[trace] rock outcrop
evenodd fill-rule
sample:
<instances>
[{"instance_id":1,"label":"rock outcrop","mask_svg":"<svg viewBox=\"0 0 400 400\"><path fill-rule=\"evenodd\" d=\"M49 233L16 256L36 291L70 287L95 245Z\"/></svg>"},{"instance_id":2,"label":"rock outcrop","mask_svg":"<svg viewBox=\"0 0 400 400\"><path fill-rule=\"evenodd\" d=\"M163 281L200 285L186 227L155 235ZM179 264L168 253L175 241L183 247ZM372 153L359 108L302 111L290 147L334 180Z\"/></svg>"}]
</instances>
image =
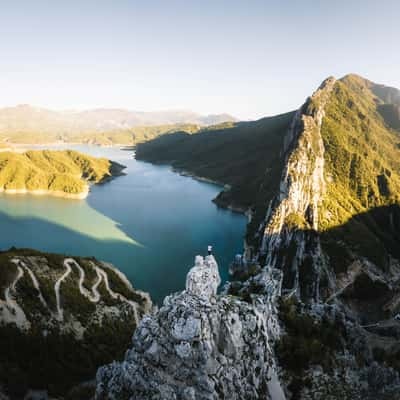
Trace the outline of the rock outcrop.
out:
<instances>
[{"instance_id":1,"label":"rock outcrop","mask_svg":"<svg viewBox=\"0 0 400 400\"><path fill-rule=\"evenodd\" d=\"M275 128L262 120L210 137L204 135L168 142L148 143L142 154L150 161L163 161L195 173L232 183L229 198L233 193L251 209L244 254L237 256L230 268L233 278L225 287L222 295L215 296L217 282L209 260L198 259L189 275L186 292L168 297L158 313L146 318L140 326L124 362L105 367L98 372L98 399L137 398L195 399L234 398L280 398L283 394L272 394L271 380L265 379L275 372L275 357L286 399L382 399L397 398L400 391L400 322L400 253L399 248L400 210L400 176L398 90L382 88L353 74L338 80L329 77L297 112L286 115L284 124L279 124L280 116L274 118ZM235 146L224 147L224 157L219 153L221 137L231 139ZM268 339L259 331L260 321L266 321ZM241 178L237 181L229 182L231 169ZM252 333L247 319L257 316ZM243 147L248 137L257 138L251 146ZM243 158L245 167L235 170L238 160ZM262 369L258 364L259 357L270 367ZM242 135L239 130L246 127L253 134ZM238 384L225 383L234 375ZM267 344L276 342L275 351ZM167 152L174 146L173 156ZM261 150L253 157L256 148ZM194 151L196 162L191 160ZM251 180L256 186L247 185Z\"/></svg>"},{"instance_id":2,"label":"rock outcrop","mask_svg":"<svg viewBox=\"0 0 400 400\"><path fill-rule=\"evenodd\" d=\"M201 257L197 255L194 267L189 271L185 291L167 297L159 311L154 314L144 317L134 335L132 348L128 350L124 362L114 363L101 368L97 374L97 384L96 399L101 400L147 399L178 400L215 400L224 398L237 399L285 399L276 375L273 354L273 342L279 333L279 326L276 319L275 299L280 289L279 282L267 273L263 277L267 292L250 304L232 296L215 294L220 281L217 264L213 256Z\"/></svg>"},{"instance_id":3,"label":"rock outcrop","mask_svg":"<svg viewBox=\"0 0 400 400\"><path fill-rule=\"evenodd\" d=\"M324 147L320 132L325 106L336 82L335 78L328 78L304 105L298 110L286 135L282 151L285 156L285 167L282 175L279 192L268 208L265 220L264 233L259 253L265 257L264 265L281 268L285 274L285 285L288 290L295 291L297 295L304 298L317 300L319 296L319 271L322 267L322 259L319 241L318 237L310 233L305 233L306 229L318 231L318 208L325 188L324 175ZM301 266L308 257L311 261L312 271L309 272L308 282L304 281L300 275ZM302 232L296 229L302 227Z\"/></svg>"}]
</instances>

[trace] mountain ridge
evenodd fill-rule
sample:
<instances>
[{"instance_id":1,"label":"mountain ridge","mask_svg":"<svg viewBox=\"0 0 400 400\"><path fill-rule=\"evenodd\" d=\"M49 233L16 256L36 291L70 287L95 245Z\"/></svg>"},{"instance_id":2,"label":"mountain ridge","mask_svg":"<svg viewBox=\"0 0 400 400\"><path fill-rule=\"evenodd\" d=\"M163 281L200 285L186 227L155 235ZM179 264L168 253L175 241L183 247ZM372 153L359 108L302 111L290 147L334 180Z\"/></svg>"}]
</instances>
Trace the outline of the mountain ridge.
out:
<instances>
[{"instance_id":1,"label":"mountain ridge","mask_svg":"<svg viewBox=\"0 0 400 400\"><path fill-rule=\"evenodd\" d=\"M261 183L252 195L252 204L246 206L249 218L244 254L237 256L231 267L233 278L225 293L253 304L263 299L268 286L262 278L267 271L278 270L282 273L282 290L277 311L281 330L280 336L275 342L273 358L277 361L279 377L287 399L388 399L400 390L400 364L395 360L400 351L398 340L400 328L395 316L400 312L400 260L397 248L400 210L399 185L400 135L393 122L395 115L382 112L385 107L397 107L397 91L350 74L338 80L329 77L306 101L276 133L279 138L276 144L269 147L267 141L261 144L263 167L251 169L240 174L245 180L251 177ZM219 167L218 158L229 160L231 165L240 164L234 156L234 151L240 149L240 141L225 154L211 147L212 139L201 132L194 137L175 134L137 146L139 159L169 163L195 174L203 170L202 176L216 176ZM197 149L194 161L185 161L191 141ZM233 186L237 190L246 192L246 183L237 178ZM227 187L220 195L228 198L232 187ZM231 140L235 131L229 128L224 133ZM170 157L167 152L170 145L177 147ZM203 165L210 165L209 173L205 175ZM265 127L264 136L269 136Z\"/></svg>"},{"instance_id":2,"label":"mountain ridge","mask_svg":"<svg viewBox=\"0 0 400 400\"><path fill-rule=\"evenodd\" d=\"M137 159L168 164L181 171L225 184L224 189L215 200L218 205L245 210L249 218L243 254L238 254L230 267L232 279L218 294L216 290L220 282L216 261L212 255L196 257L194 267L188 273L185 290L165 298L163 306L141 320L123 360L100 367L96 377L96 400L151 398L163 400L231 399L334 400L389 400L400 392L400 321L400 253L398 249L400 217L400 136L396 123L397 89L378 85L352 73L340 79L327 78L319 87L296 111L252 122L227 123L216 127L195 130L196 136L184 131L173 131L137 146ZM84 297L97 298L95 287L90 284ZM16 278L8 277L6 300Z\"/></svg>"},{"instance_id":3,"label":"mountain ridge","mask_svg":"<svg viewBox=\"0 0 400 400\"><path fill-rule=\"evenodd\" d=\"M179 110L153 111L155 112L130 111L126 109L112 108L100 108L78 111L56 111L24 104L13 107L8 107L0 108L0 134L4 135L23 132L27 133L31 132L44 133L54 135L71 135L90 132L101 132L119 129L126 129L138 126L144 126L189 123L203 125L211 125L229 121L236 121L236 119L228 114L218 114L202 115L191 111Z\"/></svg>"}]
</instances>

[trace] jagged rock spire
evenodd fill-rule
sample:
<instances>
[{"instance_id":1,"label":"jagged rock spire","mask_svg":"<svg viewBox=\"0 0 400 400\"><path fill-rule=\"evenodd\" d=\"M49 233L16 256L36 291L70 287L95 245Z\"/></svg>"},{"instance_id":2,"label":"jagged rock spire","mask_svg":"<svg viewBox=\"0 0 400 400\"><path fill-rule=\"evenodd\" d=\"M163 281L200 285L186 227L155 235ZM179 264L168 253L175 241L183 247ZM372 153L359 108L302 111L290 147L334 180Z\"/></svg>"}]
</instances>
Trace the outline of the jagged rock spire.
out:
<instances>
[{"instance_id":1,"label":"jagged rock spire","mask_svg":"<svg viewBox=\"0 0 400 400\"><path fill-rule=\"evenodd\" d=\"M252 304L231 296L217 295L217 290L220 280L217 264L213 256L204 257L196 256L195 265L187 275L186 290L167 297L158 312L144 317L136 331L133 338L132 348L128 350L124 361L102 367L97 374L96 400L107 400L149 399L158 400L215 400L225 398L236 400L272 399L283 400L284 396L276 374L271 343L278 333L278 323L276 319L276 311L271 301L275 296L261 296ZM271 289L279 286L266 282L275 278L270 274L265 274L263 278L267 287Z\"/></svg>"},{"instance_id":2,"label":"jagged rock spire","mask_svg":"<svg viewBox=\"0 0 400 400\"><path fill-rule=\"evenodd\" d=\"M186 284L186 291L189 293L200 296L205 298L209 298L216 295L218 287L221 282L217 264L213 255L209 255L204 258L201 256L195 256L195 266L191 269L187 275Z\"/></svg>"}]
</instances>

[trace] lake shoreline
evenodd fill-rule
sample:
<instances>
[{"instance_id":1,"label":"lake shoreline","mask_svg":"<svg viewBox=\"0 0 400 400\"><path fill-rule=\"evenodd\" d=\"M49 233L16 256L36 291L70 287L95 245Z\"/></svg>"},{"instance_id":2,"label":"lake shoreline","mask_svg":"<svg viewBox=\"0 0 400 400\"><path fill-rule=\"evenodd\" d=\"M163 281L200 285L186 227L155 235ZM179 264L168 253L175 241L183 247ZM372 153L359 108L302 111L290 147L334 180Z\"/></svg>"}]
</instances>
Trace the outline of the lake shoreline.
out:
<instances>
[{"instance_id":1,"label":"lake shoreline","mask_svg":"<svg viewBox=\"0 0 400 400\"><path fill-rule=\"evenodd\" d=\"M213 184L217 186L224 188L220 193L231 190L231 185L227 184L205 177L195 174L183 169L179 169L172 167L172 171L181 175L182 176L189 177L198 181ZM239 206L235 206L231 204L226 204L218 201L218 196L211 200L216 205L221 208L229 210L233 212L242 214L247 215L248 209Z\"/></svg>"},{"instance_id":2,"label":"lake shoreline","mask_svg":"<svg viewBox=\"0 0 400 400\"><path fill-rule=\"evenodd\" d=\"M1 236L0 247L36 248L46 252L73 254L84 257L96 256L96 259L111 263L124 273L135 288L150 293L155 305L161 305L164 297L172 292L181 290L188 270L193 264L193 254L203 254L211 243L220 264L221 277L225 281L229 279L228 269L233 255L242 251L246 221L243 215L216 206L211 201L222 188L215 185L186 178L166 167L153 165L149 163L136 161L132 156L132 152L95 146L76 146L71 149L93 156L106 158L126 167L125 176L103 184L89 184L89 196L83 200L69 200L52 196L16 195L0 194L0 221L5 235ZM77 187L79 192L84 187Z\"/></svg>"},{"instance_id":3,"label":"lake shoreline","mask_svg":"<svg viewBox=\"0 0 400 400\"><path fill-rule=\"evenodd\" d=\"M0 192L9 195L23 195L28 194L36 196L50 196L70 199L74 199L81 200L87 198L90 191L89 189L89 185L87 185L86 189L79 193L69 193L57 190L58 191L54 191L46 189L36 189L32 190L24 188L22 189L8 189L0 188Z\"/></svg>"},{"instance_id":4,"label":"lake shoreline","mask_svg":"<svg viewBox=\"0 0 400 400\"><path fill-rule=\"evenodd\" d=\"M60 146L66 147L71 146L93 146L101 148L119 148L125 151L125 147L129 148L131 146L122 143L120 144L105 145L93 143L67 142L60 141L62 142L37 143L17 143L5 142L1 143L10 147L0 147L0 152L10 151L13 152L24 152L32 149L45 147Z\"/></svg>"},{"instance_id":5,"label":"lake shoreline","mask_svg":"<svg viewBox=\"0 0 400 400\"><path fill-rule=\"evenodd\" d=\"M242 214L249 217L249 209L244 207L237 206L232 204L228 204L218 201L218 197L220 193L231 190L231 185L209 178L203 176L197 175L187 170L174 167L169 163L158 162L154 161L150 161L143 159L137 159L134 152L133 156L135 160L148 163L155 165L160 165L169 166L172 172L176 173L182 176L189 177L200 182L212 184L222 188L220 192L215 198L211 200L217 207L228 210L235 213ZM129 149L120 149L125 151Z\"/></svg>"}]
</instances>

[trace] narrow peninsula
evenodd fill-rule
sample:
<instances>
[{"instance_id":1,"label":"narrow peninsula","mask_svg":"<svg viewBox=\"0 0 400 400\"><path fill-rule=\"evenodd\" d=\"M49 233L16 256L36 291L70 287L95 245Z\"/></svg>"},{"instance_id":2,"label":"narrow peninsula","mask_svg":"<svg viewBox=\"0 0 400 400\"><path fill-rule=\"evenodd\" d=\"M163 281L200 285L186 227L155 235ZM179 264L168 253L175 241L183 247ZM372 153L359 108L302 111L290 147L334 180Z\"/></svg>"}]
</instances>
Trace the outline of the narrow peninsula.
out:
<instances>
[{"instance_id":1,"label":"narrow peninsula","mask_svg":"<svg viewBox=\"0 0 400 400\"><path fill-rule=\"evenodd\" d=\"M0 153L0 192L11 193L28 193L40 195L50 195L75 199L81 199L86 198L89 192L89 183L102 183L116 176L123 175L122 170L126 167L105 158L98 158L70 150L32 150L21 153L6 151Z\"/></svg>"}]
</instances>

